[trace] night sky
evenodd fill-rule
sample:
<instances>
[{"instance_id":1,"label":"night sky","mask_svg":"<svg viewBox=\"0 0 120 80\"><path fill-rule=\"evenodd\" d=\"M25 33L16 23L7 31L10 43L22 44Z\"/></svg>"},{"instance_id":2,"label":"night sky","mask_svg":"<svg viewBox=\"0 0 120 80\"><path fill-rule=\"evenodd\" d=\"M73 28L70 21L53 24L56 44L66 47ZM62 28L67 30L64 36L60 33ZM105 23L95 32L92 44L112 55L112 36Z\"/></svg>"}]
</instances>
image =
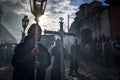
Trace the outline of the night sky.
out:
<instances>
[{"instance_id":1,"label":"night sky","mask_svg":"<svg viewBox=\"0 0 120 80\"><path fill-rule=\"evenodd\" d=\"M85 3L89 3L94 0L48 0L44 15L42 17L41 15L40 21L39 23L42 28L43 32L45 30L43 29L52 30L58 30L59 28L59 17L63 17L64 19L64 30L67 31L68 22L67 18L68 20L68 12L70 16L70 24L72 23L75 17L75 13L80 9L78 9L81 4ZM1 21L4 26L14 35L18 42L19 42L21 38L22 24L22 18L25 16L23 15L28 15L28 16L30 20L27 30L31 24L34 23L34 17L31 13L30 11L29 0L0 0L0 4L2 4L3 12L2 18ZM105 0L97 0L102 2Z\"/></svg>"}]
</instances>

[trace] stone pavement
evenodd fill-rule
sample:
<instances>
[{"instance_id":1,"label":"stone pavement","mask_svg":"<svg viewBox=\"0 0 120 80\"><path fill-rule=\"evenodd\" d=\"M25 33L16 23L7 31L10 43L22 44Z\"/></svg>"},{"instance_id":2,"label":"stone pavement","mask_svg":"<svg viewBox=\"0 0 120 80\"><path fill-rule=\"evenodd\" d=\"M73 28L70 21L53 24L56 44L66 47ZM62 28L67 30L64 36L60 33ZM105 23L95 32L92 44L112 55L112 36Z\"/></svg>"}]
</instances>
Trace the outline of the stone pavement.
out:
<instances>
[{"instance_id":1,"label":"stone pavement","mask_svg":"<svg viewBox=\"0 0 120 80\"><path fill-rule=\"evenodd\" d=\"M116 68L112 65L111 65L108 67L104 66L106 65L101 64L97 64L93 62L88 62L86 63L83 61L80 62L79 70L80 71L78 71L80 75L74 76L78 79L71 79L74 80L120 80L120 69ZM69 80L69 78L73 78L72 77L67 75L69 73L69 69L66 69L67 74L66 72L66 74L68 77L68 79Z\"/></svg>"},{"instance_id":2,"label":"stone pavement","mask_svg":"<svg viewBox=\"0 0 120 80\"><path fill-rule=\"evenodd\" d=\"M69 62L70 64L69 60L67 61L65 61L65 67L66 65L65 70L65 80L120 80L120 69L117 69L113 66L106 67L105 65L101 64L97 64L93 62L90 62L86 63L83 61L80 62L79 71L78 69L79 75L75 75L71 76L68 75L69 71ZM8 64L4 66L0 66L0 80L12 80L12 69L13 69L11 65L9 64ZM48 78L51 76L47 77L47 80L51 80Z\"/></svg>"},{"instance_id":3,"label":"stone pavement","mask_svg":"<svg viewBox=\"0 0 120 80\"><path fill-rule=\"evenodd\" d=\"M7 65L9 64L2 66L0 66L0 80L12 80L12 70L13 70L11 65Z\"/></svg>"},{"instance_id":4,"label":"stone pavement","mask_svg":"<svg viewBox=\"0 0 120 80\"><path fill-rule=\"evenodd\" d=\"M88 65L90 67L90 71L89 72L95 76L98 80L120 80L120 68L118 69L119 68L115 68L115 66L111 65L110 66L106 66L102 64L98 64L91 62L89 62Z\"/></svg>"}]
</instances>

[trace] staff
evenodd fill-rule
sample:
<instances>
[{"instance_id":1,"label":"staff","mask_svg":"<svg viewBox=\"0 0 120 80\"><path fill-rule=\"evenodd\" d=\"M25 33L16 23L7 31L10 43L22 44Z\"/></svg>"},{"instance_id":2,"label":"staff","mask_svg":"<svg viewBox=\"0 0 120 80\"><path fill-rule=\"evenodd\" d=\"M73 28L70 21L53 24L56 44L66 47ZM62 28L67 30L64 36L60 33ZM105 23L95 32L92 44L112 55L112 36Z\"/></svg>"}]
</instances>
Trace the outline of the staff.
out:
<instances>
[{"instance_id":1,"label":"staff","mask_svg":"<svg viewBox=\"0 0 120 80\"><path fill-rule=\"evenodd\" d=\"M37 35L38 37L37 31L38 21L40 20L38 20L40 16L42 16L44 13L46 7L47 1L48 0L29 0L30 2L31 13L35 16L36 26L37 24L35 31L35 47L38 47L38 42ZM35 69L35 80L37 80L37 69ZM37 55L36 57L36 62L37 60Z\"/></svg>"}]
</instances>

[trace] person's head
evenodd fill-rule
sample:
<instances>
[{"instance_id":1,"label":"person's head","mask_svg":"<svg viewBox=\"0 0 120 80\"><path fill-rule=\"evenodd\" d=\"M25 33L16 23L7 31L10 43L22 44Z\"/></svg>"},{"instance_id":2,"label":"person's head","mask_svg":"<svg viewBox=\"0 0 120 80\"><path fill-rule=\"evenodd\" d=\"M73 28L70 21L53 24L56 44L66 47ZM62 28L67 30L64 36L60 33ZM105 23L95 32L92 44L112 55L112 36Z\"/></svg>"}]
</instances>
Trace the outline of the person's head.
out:
<instances>
[{"instance_id":1,"label":"person's head","mask_svg":"<svg viewBox=\"0 0 120 80\"><path fill-rule=\"evenodd\" d=\"M37 32L38 38L37 36L38 42L41 38L41 36L42 30L39 25L33 24L32 24L28 30L28 33L27 31L29 39L33 38L34 40L35 38L35 31L37 27Z\"/></svg>"},{"instance_id":2,"label":"person's head","mask_svg":"<svg viewBox=\"0 0 120 80\"><path fill-rule=\"evenodd\" d=\"M60 46L60 39L57 39L55 43L57 45L55 46Z\"/></svg>"},{"instance_id":3,"label":"person's head","mask_svg":"<svg viewBox=\"0 0 120 80\"><path fill-rule=\"evenodd\" d=\"M74 45L78 45L78 40L76 39L75 38Z\"/></svg>"}]
</instances>

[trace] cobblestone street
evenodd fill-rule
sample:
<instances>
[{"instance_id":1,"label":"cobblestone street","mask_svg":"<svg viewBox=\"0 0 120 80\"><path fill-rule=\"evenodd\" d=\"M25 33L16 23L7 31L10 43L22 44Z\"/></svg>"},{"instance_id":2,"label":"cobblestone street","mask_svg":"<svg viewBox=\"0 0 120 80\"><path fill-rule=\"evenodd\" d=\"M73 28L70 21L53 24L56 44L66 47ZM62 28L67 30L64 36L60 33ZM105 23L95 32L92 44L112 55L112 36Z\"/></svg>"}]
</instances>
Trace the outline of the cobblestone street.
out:
<instances>
[{"instance_id":1,"label":"cobblestone street","mask_svg":"<svg viewBox=\"0 0 120 80\"><path fill-rule=\"evenodd\" d=\"M86 65L83 61L80 63L79 74L81 75L78 75L74 78L77 78L74 80L120 80L120 69L118 69L113 66L107 67L102 64L97 64L93 62L88 62ZM70 70L66 69L67 72ZM70 76L67 77L72 78Z\"/></svg>"},{"instance_id":2,"label":"cobblestone street","mask_svg":"<svg viewBox=\"0 0 120 80\"><path fill-rule=\"evenodd\" d=\"M80 63L80 67L78 73L79 71L79 75L75 75L71 76L68 75L69 71L69 61L66 61L65 64L66 68L65 66L65 71L66 75L65 73L66 80L120 80L120 69L118 69L113 66L107 67L101 64L97 64L93 62L88 62L86 65L83 61ZM12 66L8 64L4 66L1 66L0 69L0 80L12 80Z\"/></svg>"},{"instance_id":3,"label":"cobblestone street","mask_svg":"<svg viewBox=\"0 0 120 80\"><path fill-rule=\"evenodd\" d=\"M0 66L0 80L12 80L12 71L13 69L11 65L10 64L6 64L8 65Z\"/></svg>"}]
</instances>

